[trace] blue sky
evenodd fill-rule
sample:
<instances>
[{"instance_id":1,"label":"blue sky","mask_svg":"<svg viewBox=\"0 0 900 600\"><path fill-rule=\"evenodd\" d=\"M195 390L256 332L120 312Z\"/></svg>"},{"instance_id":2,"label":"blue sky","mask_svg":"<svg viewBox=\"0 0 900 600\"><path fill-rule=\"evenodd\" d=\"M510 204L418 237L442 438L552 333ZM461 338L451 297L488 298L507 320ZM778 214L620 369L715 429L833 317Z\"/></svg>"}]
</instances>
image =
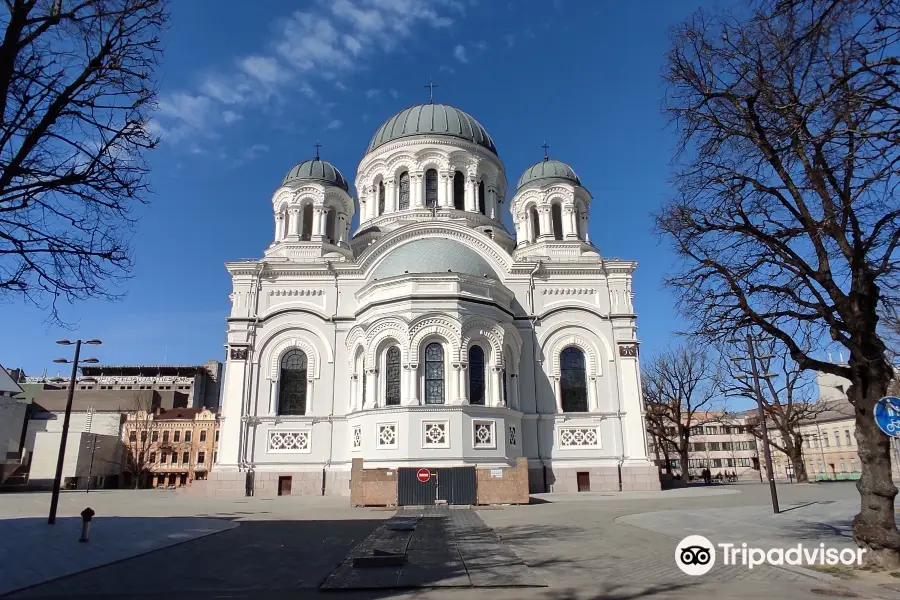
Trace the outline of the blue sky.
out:
<instances>
[{"instance_id":1,"label":"blue sky","mask_svg":"<svg viewBox=\"0 0 900 600\"><path fill-rule=\"evenodd\" d=\"M134 238L136 266L124 300L114 303L94 301L61 307L62 317L76 326L73 332L46 324L43 311L17 302L2 306L0 363L36 374L47 367L54 374L55 340L63 336L100 337L105 344L91 350L103 363L198 363L222 357L230 284L224 261L259 257L273 235L270 196L292 164L312 156L317 139L322 143L322 157L334 163L351 182L366 146L380 123L406 106L426 101L429 77L436 82L435 101L455 105L476 117L494 138L511 187L524 169L542 157L541 143L548 142L551 156L570 163L593 195L590 233L603 256L639 260L634 289L644 355L669 345L678 326L671 295L661 287L663 274L672 267L672 255L652 234L649 213L668 197L674 139L661 113L661 73L670 27L696 10L696 2L626 2L459 0L342 0L296 3L267 0L218 2L175 2L160 81L160 110L154 123L165 140L152 157L152 204L140 210L141 220Z\"/></svg>"}]
</instances>

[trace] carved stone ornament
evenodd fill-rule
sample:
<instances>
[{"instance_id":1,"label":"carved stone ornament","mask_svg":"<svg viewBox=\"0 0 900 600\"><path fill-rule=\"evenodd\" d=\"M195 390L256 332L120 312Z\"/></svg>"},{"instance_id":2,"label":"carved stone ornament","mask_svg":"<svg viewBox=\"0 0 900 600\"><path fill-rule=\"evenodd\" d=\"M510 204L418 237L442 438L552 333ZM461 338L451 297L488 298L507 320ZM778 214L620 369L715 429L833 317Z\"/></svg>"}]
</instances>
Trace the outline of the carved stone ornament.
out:
<instances>
[{"instance_id":1,"label":"carved stone ornament","mask_svg":"<svg viewBox=\"0 0 900 600\"><path fill-rule=\"evenodd\" d=\"M233 360L246 360L248 357L248 348L242 347L235 348L230 348L230 358Z\"/></svg>"},{"instance_id":2,"label":"carved stone ornament","mask_svg":"<svg viewBox=\"0 0 900 600\"><path fill-rule=\"evenodd\" d=\"M638 346L635 344L619 344L619 353L621 357L627 357L636 358L638 355Z\"/></svg>"}]
</instances>

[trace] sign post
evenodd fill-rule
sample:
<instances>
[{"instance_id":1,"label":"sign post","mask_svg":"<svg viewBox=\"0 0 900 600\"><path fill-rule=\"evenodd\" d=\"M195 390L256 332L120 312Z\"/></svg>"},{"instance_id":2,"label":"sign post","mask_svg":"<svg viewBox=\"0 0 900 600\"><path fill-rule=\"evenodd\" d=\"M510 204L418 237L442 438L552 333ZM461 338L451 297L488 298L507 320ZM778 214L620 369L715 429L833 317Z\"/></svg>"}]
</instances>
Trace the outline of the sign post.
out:
<instances>
[{"instance_id":1,"label":"sign post","mask_svg":"<svg viewBox=\"0 0 900 600\"><path fill-rule=\"evenodd\" d=\"M419 482L423 483L427 483L431 477L431 473L429 469L424 468L420 468L417 472L416 476Z\"/></svg>"}]
</instances>

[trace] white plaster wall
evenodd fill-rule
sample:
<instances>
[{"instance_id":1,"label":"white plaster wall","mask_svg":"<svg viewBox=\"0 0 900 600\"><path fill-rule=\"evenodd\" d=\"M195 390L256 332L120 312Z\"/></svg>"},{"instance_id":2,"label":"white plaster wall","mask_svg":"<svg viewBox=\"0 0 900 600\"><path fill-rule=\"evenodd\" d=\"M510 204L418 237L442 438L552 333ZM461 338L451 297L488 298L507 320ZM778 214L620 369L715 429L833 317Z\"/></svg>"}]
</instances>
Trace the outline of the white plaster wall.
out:
<instances>
[{"instance_id":1,"label":"white plaster wall","mask_svg":"<svg viewBox=\"0 0 900 600\"><path fill-rule=\"evenodd\" d=\"M27 403L17 401L12 398L6 397L0 397L0 458L5 458L6 453L13 453L18 452L23 430L24 421L27 408Z\"/></svg>"},{"instance_id":2,"label":"white plaster wall","mask_svg":"<svg viewBox=\"0 0 900 600\"><path fill-rule=\"evenodd\" d=\"M97 435L97 446L94 452L93 463L91 468L91 447L93 443L93 436L79 431L71 431L67 437L65 456L63 464L63 477L86 477L90 472L92 476L109 475L116 475L120 473L121 442L118 436ZM61 437L61 431L35 431L33 456L28 480L52 480L55 476Z\"/></svg>"}]
</instances>

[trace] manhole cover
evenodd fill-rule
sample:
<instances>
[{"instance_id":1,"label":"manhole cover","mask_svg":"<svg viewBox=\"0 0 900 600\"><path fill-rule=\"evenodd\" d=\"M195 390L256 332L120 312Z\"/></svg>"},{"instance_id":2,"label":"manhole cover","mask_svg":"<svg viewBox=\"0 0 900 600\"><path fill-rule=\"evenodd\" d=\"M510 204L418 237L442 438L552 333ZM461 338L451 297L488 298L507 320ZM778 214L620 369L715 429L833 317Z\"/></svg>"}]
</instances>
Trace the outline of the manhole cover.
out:
<instances>
[{"instance_id":1,"label":"manhole cover","mask_svg":"<svg viewBox=\"0 0 900 600\"><path fill-rule=\"evenodd\" d=\"M847 590L837 589L830 589L814 588L810 591L818 595L832 597L851 598L855 598L860 597L855 593Z\"/></svg>"}]
</instances>

